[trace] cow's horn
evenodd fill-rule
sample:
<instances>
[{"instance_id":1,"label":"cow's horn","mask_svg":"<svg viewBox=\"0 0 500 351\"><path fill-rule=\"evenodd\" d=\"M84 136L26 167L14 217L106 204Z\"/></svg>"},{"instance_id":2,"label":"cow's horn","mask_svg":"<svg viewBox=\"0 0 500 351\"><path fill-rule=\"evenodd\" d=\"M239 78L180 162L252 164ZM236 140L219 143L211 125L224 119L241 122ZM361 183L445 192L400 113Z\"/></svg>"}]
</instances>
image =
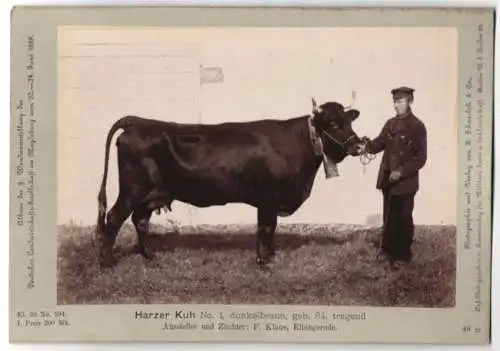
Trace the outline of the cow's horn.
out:
<instances>
[{"instance_id":1,"label":"cow's horn","mask_svg":"<svg viewBox=\"0 0 500 351\"><path fill-rule=\"evenodd\" d=\"M356 98L356 92L354 91L352 91L351 102L349 105L344 107L344 111L346 111L350 110L354 103Z\"/></svg>"},{"instance_id":2,"label":"cow's horn","mask_svg":"<svg viewBox=\"0 0 500 351\"><path fill-rule=\"evenodd\" d=\"M312 98L313 112L318 113L320 112L320 108L319 108L317 103L315 99L312 96L311 100Z\"/></svg>"}]
</instances>

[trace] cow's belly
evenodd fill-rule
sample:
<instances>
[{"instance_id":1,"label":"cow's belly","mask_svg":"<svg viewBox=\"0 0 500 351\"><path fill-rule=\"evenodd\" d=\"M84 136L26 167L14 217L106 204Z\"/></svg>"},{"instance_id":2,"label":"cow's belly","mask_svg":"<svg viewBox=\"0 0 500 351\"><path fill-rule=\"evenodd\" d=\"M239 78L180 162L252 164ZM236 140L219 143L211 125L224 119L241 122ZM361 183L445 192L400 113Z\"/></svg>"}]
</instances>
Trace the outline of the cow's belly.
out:
<instances>
[{"instance_id":1,"label":"cow's belly","mask_svg":"<svg viewBox=\"0 0 500 351\"><path fill-rule=\"evenodd\" d=\"M263 159L249 159L245 160L239 159L229 167L227 163L219 163L214 167L201 167L191 170L180 167L176 169L170 188L177 200L199 207L205 207L223 205L230 203L242 203L257 207L267 206L274 209L282 216L288 216L294 213L303 203L309 197L314 177L314 173L299 177L295 174L283 171L279 172L269 168L267 160Z\"/></svg>"},{"instance_id":2,"label":"cow's belly","mask_svg":"<svg viewBox=\"0 0 500 351\"><path fill-rule=\"evenodd\" d=\"M220 174L214 175L207 171L180 178L173 187L176 199L183 202L199 207L205 207L223 205L230 203L244 203L256 207L266 206L267 207L275 208L279 216L289 216L296 212L309 197L311 192L312 185L312 181L306 182L306 184L298 184L290 180L264 179L257 177L230 177Z\"/></svg>"},{"instance_id":3,"label":"cow's belly","mask_svg":"<svg viewBox=\"0 0 500 351\"><path fill-rule=\"evenodd\" d=\"M277 212L278 216L282 217L286 217L290 216L296 212L301 206L309 196L310 195L305 195L305 196L298 198L298 197L294 199L283 199L278 205L278 210Z\"/></svg>"},{"instance_id":4,"label":"cow's belly","mask_svg":"<svg viewBox=\"0 0 500 351\"><path fill-rule=\"evenodd\" d=\"M249 195L249 192L241 188L232 179L222 179L219 177L208 177L202 173L188 177L184 177L175 182L172 186L176 199L182 202L188 203L194 206L198 207L221 206L230 203L247 203L253 205L254 203Z\"/></svg>"}]
</instances>

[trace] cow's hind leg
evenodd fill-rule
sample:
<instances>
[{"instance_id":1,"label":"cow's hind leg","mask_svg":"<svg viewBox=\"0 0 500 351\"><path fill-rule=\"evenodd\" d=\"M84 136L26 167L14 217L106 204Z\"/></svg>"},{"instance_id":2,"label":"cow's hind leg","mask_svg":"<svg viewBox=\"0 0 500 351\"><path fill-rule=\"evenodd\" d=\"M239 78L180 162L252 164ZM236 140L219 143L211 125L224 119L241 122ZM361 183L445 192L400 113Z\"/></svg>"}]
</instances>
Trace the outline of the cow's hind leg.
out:
<instances>
[{"instance_id":1,"label":"cow's hind leg","mask_svg":"<svg viewBox=\"0 0 500 351\"><path fill-rule=\"evenodd\" d=\"M274 236L277 224L277 215L276 211L260 208L258 210L258 218L257 241L257 263L261 265L266 265L271 261L275 254Z\"/></svg>"},{"instance_id":2,"label":"cow's hind leg","mask_svg":"<svg viewBox=\"0 0 500 351\"><path fill-rule=\"evenodd\" d=\"M103 267L111 266L114 262L112 253L112 249L114 245L117 234L124 222L129 216L132 211L131 208L130 202L120 195L116 202L107 214L107 218L105 230L101 239L100 256L100 265Z\"/></svg>"},{"instance_id":3,"label":"cow's hind leg","mask_svg":"<svg viewBox=\"0 0 500 351\"><path fill-rule=\"evenodd\" d=\"M140 253L144 258L153 260L154 256L147 244L147 236L149 231L149 227L150 219L152 214L152 210L142 205L135 209L132 215L132 221L134 225L138 235L138 242L136 247L136 251Z\"/></svg>"}]
</instances>

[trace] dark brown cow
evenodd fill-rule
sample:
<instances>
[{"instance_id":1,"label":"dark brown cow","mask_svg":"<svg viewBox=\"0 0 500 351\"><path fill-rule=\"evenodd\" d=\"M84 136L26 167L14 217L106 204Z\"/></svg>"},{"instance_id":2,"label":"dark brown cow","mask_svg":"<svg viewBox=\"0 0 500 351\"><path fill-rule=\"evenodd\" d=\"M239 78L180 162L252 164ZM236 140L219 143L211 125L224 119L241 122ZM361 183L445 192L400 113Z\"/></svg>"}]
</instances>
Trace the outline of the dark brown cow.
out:
<instances>
[{"instance_id":1,"label":"dark brown cow","mask_svg":"<svg viewBox=\"0 0 500 351\"><path fill-rule=\"evenodd\" d=\"M120 118L111 128L106 139L104 171L98 201L97 235L100 240L100 263L104 266L113 264L112 251L117 233L125 220L131 215L138 235L138 251L146 258L153 258L146 242L150 218L154 209L169 208L174 200L200 207L223 205L230 203L244 203L257 208L257 259L260 264L268 263L274 255L274 236L278 216L288 216L294 213L309 196L319 167L323 160L339 164L347 155L357 155L361 141L352 129L351 124L359 115L359 111L346 108L337 102L328 102L318 107L313 99L313 114L285 120L263 120L240 123L204 124L178 124L131 116ZM106 184L110 146L113 134L120 129L124 130L116 141L117 149L119 180L119 194L115 204L107 214Z\"/></svg>"}]
</instances>

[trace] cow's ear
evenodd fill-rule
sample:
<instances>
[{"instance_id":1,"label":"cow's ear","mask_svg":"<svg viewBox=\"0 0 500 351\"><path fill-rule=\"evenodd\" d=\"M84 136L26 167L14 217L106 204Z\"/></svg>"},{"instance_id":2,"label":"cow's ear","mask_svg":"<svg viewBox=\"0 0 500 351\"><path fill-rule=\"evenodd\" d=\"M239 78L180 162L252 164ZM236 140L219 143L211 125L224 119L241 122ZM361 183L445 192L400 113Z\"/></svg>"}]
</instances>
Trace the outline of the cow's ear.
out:
<instances>
[{"instance_id":1,"label":"cow's ear","mask_svg":"<svg viewBox=\"0 0 500 351\"><path fill-rule=\"evenodd\" d=\"M360 112L357 110L350 110L344 113L344 115L345 119L349 121L351 123L356 120L359 116Z\"/></svg>"}]
</instances>

